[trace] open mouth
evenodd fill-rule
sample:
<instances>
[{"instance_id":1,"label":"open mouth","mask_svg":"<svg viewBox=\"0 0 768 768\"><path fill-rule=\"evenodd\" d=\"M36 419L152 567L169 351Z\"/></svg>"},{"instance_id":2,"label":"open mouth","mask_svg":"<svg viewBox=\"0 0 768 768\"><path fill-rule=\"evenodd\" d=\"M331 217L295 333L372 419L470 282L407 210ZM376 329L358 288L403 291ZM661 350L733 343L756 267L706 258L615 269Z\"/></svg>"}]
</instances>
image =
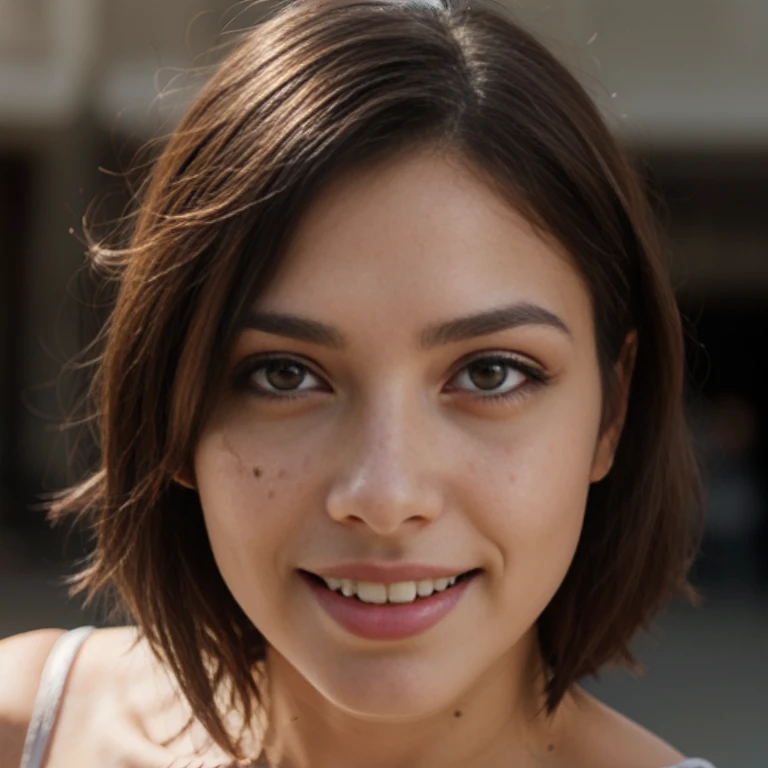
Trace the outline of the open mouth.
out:
<instances>
[{"instance_id":1,"label":"open mouth","mask_svg":"<svg viewBox=\"0 0 768 768\"><path fill-rule=\"evenodd\" d=\"M345 579L324 578L307 571L301 571L303 576L330 591L359 602L377 605L400 605L420 602L440 593L448 591L480 573L481 569L477 568L454 576L435 579L424 579L416 581L407 581L388 584Z\"/></svg>"}]
</instances>

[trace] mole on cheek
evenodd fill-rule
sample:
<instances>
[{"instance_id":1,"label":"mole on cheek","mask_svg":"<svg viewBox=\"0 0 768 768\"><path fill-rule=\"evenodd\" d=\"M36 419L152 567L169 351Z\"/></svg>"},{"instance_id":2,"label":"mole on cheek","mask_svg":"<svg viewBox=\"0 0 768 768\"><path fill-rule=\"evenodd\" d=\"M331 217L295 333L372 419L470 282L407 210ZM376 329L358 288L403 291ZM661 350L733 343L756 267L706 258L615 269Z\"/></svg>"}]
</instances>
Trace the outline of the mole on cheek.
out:
<instances>
[{"instance_id":1,"label":"mole on cheek","mask_svg":"<svg viewBox=\"0 0 768 768\"><path fill-rule=\"evenodd\" d=\"M260 478L262 475L262 471L260 467L254 466L252 470L253 476L256 478Z\"/></svg>"}]
</instances>

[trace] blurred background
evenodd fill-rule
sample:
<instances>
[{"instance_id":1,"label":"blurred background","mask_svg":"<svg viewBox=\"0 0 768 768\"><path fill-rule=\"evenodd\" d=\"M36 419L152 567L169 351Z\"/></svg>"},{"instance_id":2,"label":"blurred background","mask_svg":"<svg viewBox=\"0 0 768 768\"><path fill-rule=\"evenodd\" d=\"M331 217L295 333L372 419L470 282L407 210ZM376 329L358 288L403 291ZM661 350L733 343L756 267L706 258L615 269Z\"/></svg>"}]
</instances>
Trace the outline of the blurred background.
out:
<instances>
[{"instance_id":1,"label":"blurred background","mask_svg":"<svg viewBox=\"0 0 768 768\"><path fill-rule=\"evenodd\" d=\"M691 755L706 757L721 767L764 768L768 763L768 465L766 359L768 341L768 0L552 0L509 3L518 18L570 65L603 110L614 131L643 168L666 232L671 269L686 322L691 389L689 404L708 483L706 538L694 576L705 601L696 609L673 603L660 617L655 638L639 635L635 646L648 671L641 679L614 672L586 685L593 692ZM45 626L71 627L104 621L98 610L69 599L61 580L83 552L84 537L51 530L38 506L41 495L67 483L71 446L56 427L77 394L75 380L56 383L62 367L92 335L100 311L84 310L94 297L77 273L85 261L81 217L97 198L99 221L120 215L128 198L124 183L112 176L147 141L170 130L184 98L158 98L179 84L190 85L183 72L201 63L223 29L248 23L227 0L0 0L0 637Z\"/></svg>"}]
</instances>

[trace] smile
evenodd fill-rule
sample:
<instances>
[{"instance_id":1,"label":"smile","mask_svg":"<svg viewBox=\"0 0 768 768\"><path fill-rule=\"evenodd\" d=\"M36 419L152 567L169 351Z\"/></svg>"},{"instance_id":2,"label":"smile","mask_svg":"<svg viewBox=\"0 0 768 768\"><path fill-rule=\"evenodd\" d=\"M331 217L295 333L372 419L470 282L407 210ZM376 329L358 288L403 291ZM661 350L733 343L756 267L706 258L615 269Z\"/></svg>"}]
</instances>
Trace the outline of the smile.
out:
<instances>
[{"instance_id":1,"label":"smile","mask_svg":"<svg viewBox=\"0 0 768 768\"><path fill-rule=\"evenodd\" d=\"M388 583L320 576L301 570L300 575L317 603L336 623L353 635L372 640L402 640L422 633L434 626L450 613L482 571L475 569L455 576Z\"/></svg>"},{"instance_id":2,"label":"smile","mask_svg":"<svg viewBox=\"0 0 768 768\"><path fill-rule=\"evenodd\" d=\"M420 599L428 598L436 592L442 592L452 587L461 579L468 578L472 572L434 579L423 579L416 581L404 581L388 584L384 583L349 579L327 578L321 577L327 588L348 598L355 598L365 603L381 605L386 604L408 604Z\"/></svg>"}]
</instances>

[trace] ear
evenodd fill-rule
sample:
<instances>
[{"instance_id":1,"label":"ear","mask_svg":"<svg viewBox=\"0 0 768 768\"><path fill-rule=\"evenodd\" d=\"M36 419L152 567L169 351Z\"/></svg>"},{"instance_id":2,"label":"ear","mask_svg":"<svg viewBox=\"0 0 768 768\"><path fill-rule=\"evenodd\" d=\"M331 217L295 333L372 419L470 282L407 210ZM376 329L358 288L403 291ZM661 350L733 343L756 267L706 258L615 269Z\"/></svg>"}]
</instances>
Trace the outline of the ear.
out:
<instances>
[{"instance_id":1,"label":"ear","mask_svg":"<svg viewBox=\"0 0 768 768\"><path fill-rule=\"evenodd\" d=\"M598 482L606 477L611 468L624 424L629 400L630 387L637 351L637 331L632 331L626 336L619 359L614 369L615 383L616 388L608 405L611 409L610 418L602 427L601 433L596 446L590 478L590 482Z\"/></svg>"},{"instance_id":2,"label":"ear","mask_svg":"<svg viewBox=\"0 0 768 768\"><path fill-rule=\"evenodd\" d=\"M172 476L172 480L183 487L193 491L197 491L196 483L193 470L189 468L185 468L176 472Z\"/></svg>"}]
</instances>

